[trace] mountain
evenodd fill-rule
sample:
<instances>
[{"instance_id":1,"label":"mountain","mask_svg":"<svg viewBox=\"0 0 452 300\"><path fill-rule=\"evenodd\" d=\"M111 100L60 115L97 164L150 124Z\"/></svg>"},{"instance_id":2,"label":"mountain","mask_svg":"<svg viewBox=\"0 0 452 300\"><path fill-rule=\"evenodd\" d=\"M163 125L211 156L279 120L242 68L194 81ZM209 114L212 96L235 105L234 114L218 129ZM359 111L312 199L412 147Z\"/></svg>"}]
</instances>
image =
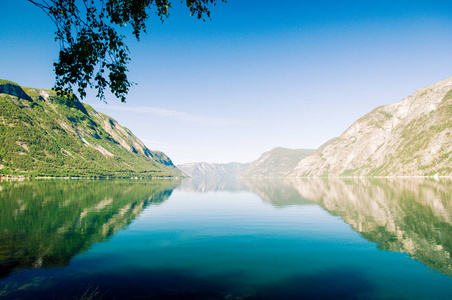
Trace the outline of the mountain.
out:
<instances>
[{"instance_id":1,"label":"mountain","mask_svg":"<svg viewBox=\"0 0 452 300\"><path fill-rule=\"evenodd\" d=\"M120 125L112 118L95 110L90 106L77 101L69 101L64 98L58 97L54 91L23 87L7 80L0 80L0 173L33 176L63 176L162 177L168 177L181 176L182 174L173 164L169 157L158 151L151 151L128 129Z\"/></svg>"},{"instance_id":2,"label":"mountain","mask_svg":"<svg viewBox=\"0 0 452 300\"><path fill-rule=\"evenodd\" d=\"M290 171L305 157L316 150L312 149L289 149L281 147L277 147L267 152L263 153L259 159L251 163L245 171L241 175L241 177L283 177L286 173Z\"/></svg>"},{"instance_id":3,"label":"mountain","mask_svg":"<svg viewBox=\"0 0 452 300\"><path fill-rule=\"evenodd\" d=\"M235 162L224 164L212 163L198 162L193 163L189 163L178 165L176 167L186 174L187 174L193 178L215 178L219 179L234 178L239 177L249 164L247 163L239 163Z\"/></svg>"},{"instance_id":4,"label":"mountain","mask_svg":"<svg viewBox=\"0 0 452 300\"><path fill-rule=\"evenodd\" d=\"M336 140L302 160L287 176L294 177L381 176L419 176L452 175L452 77L440 82L420 89L410 96L397 103L379 107L358 120L350 127Z\"/></svg>"}]
</instances>

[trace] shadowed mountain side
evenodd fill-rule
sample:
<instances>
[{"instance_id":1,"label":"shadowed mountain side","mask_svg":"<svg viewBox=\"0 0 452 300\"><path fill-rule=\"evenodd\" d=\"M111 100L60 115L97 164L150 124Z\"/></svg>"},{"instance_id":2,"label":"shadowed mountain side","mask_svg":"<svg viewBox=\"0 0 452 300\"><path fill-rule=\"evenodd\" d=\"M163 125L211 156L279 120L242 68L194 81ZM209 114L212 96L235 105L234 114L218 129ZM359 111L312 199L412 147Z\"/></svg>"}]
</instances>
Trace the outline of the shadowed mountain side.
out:
<instances>
[{"instance_id":1,"label":"shadowed mountain side","mask_svg":"<svg viewBox=\"0 0 452 300\"><path fill-rule=\"evenodd\" d=\"M16 268L62 267L67 265L72 257L89 249L93 243L103 242L130 223L149 205L163 203L171 194L173 189L179 185L181 181L169 180L135 181L129 180L118 180L114 181L102 180L55 180L47 181L0 183L0 277L4 277Z\"/></svg>"},{"instance_id":2,"label":"shadowed mountain side","mask_svg":"<svg viewBox=\"0 0 452 300\"><path fill-rule=\"evenodd\" d=\"M301 196L297 189L292 185L290 181L284 178L241 178L242 181L249 190L253 193L260 197L263 201L271 204L276 207L281 207L293 205L308 205L312 203Z\"/></svg>"},{"instance_id":3,"label":"shadowed mountain side","mask_svg":"<svg viewBox=\"0 0 452 300\"><path fill-rule=\"evenodd\" d=\"M311 153L315 151L315 149L289 149L281 147L278 147L262 154L260 158L252 162L240 176L241 177L250 177L269 178L284 177L286 173L292 170L304 158Z\"/></svg>"},{"instance_id":4,"label":"shadowed mountain side","mask_svg":"<svg viewBox=\"0 0 452 300\"><path fill-rule=\"evenodd\" d=\"M201 178L197 178L185 179L182 183L178 188L178 190L193 192L205 192L222 191L235 192L244 191L248 191L247 187L244 184L239 178Z\"/></svg>"},{"instance_id":5,"label":"shadowed mountain side","mask_svg":"<svg viewBox=\"0 0 452 300\"><path fill-rule=\"evenodd\" d=\"M366 239L379 244L378 248L384 250L399 251L407 253L424 264L444 274L452 275L452 203L449 198L452 193L452 181L448 179L442 179L438 181L418 178L406 179L366 179L312 178L310 179L290 179L293 185L299 192L301 196L320 205L332 214L341 217Z\"/></svg>"}]
</instances>

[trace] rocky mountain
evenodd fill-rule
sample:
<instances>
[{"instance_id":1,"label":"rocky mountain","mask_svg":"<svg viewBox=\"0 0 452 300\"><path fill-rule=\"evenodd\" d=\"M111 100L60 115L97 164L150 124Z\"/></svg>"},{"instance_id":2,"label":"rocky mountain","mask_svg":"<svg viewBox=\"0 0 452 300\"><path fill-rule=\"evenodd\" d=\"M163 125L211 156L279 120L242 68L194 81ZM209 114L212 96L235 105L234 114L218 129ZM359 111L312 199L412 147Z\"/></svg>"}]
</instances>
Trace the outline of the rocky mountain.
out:
<instances>
[{"instance_id":1,"label":"rocky mountain","mask_svg":"<svg viewBox=\"0 0 452 300\"><path fill-rule=\"evenodd\" d=\"M218 179L235 178L239 177L248 166L250 164L244 163L239 163L235 162L224 164L212 163L198 162L193 163L189 163L178 165L177 166L181 171L193 178L213 178Z\"/></svg>"},{"instance_id":2,"label":"rocky mountain","mask_svg":"<svg viewBox=\"0 0 452 300\"><path fill-rule=\"evenodd\" d=\"M245 171L241 175L241 177L283 177L286 173L290 171L305 157L311 153L315 151L315 149L289 149L281 147L277 147L267 152L263 153L259 159L251 163Z\"/></svg>"},{"instance_id":3,"label":"rocky mountain","mask_svg":"<svg viewBox=\"0 0 452 300\"><path fill-rule=\"evenodd\" d=\"M358 120L336 140L302 160L288 175L292 177L383 176L419 176L452 175L452 77L440 82L420 89L410 96L397 103L379 107Z\"/></svg>"},{"instance_id":4,"label":"rocky mountain","mask_svg":"<svg viewBox=\"0 0 452 300\"><path fill-rule=\"evenodd\" d=\"M113 118L96 111L90 106L77 101L71 101L57 96L54 91L23 87L7 80L0 80L0 174L9 174L33 176L70 176L155 177L168 177L181 176L182 174L173 164L169 157L162 152L149 150L131 131L117 123Z\"/></svg>"}]
</instances>

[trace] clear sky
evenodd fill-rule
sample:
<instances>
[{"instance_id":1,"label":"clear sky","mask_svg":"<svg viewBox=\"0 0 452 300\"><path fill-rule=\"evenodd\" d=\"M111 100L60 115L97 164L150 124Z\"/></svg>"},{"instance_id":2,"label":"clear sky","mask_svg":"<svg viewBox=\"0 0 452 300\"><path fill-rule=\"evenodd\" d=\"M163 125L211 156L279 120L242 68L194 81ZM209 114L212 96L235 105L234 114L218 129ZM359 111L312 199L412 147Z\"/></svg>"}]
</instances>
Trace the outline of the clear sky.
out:
<instances>
[{"instance_id":1,"label":"clear sky","mask_svg":"<svg viewBox=\"0 0 452 300\"><path fill-rule=\"evenodd\" d=\"M189 16L188 10L175 0L169 18L162 24L155 18L148 23L148 32L138 43L130 34L127 38L131 58L129 78L139 84L132 88L125 104L110 96L105 104L89 94L85 102L116 119L122 125L129 128L152 150L160 150L169 155L176 164L195 161L218 162L248 162L256 159L264 152L278 146L290 148L315 148L346 130L355 120L379 106L396 102L411 94L417 89L452 76L452 3L447 1L303 1L229 0L212 8L212 21L203 22ZM54 40L54 25L44 13L25 0L12 1L0 0L0 78L14 81L21 85L48 89L54 85L53 63L58 54L59 46Z\"/></svg>"}]
</instances>

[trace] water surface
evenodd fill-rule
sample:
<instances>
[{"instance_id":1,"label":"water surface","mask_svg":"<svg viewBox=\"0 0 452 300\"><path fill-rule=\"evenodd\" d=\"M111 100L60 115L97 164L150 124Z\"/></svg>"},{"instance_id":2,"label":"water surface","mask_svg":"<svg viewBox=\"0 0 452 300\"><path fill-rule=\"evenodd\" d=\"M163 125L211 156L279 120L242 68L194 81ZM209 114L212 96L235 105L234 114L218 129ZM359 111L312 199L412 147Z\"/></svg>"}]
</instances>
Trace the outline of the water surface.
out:
<instances>
[{"instance_id":1,"label":"water surface","mask_svg":"<svg viewBox=\"0 0 452 300\"><path fill-rule=\"evenodd\" d=\"M100 299L424 299L452 299L452 183L447 180L402 179L354 180L329 179L295 180L248 180L242 182L224 183L160 180L147 181L117 180L38 181L0 184L0 299L78 299L92 295Z\"/></svg>"}]
</instances>

